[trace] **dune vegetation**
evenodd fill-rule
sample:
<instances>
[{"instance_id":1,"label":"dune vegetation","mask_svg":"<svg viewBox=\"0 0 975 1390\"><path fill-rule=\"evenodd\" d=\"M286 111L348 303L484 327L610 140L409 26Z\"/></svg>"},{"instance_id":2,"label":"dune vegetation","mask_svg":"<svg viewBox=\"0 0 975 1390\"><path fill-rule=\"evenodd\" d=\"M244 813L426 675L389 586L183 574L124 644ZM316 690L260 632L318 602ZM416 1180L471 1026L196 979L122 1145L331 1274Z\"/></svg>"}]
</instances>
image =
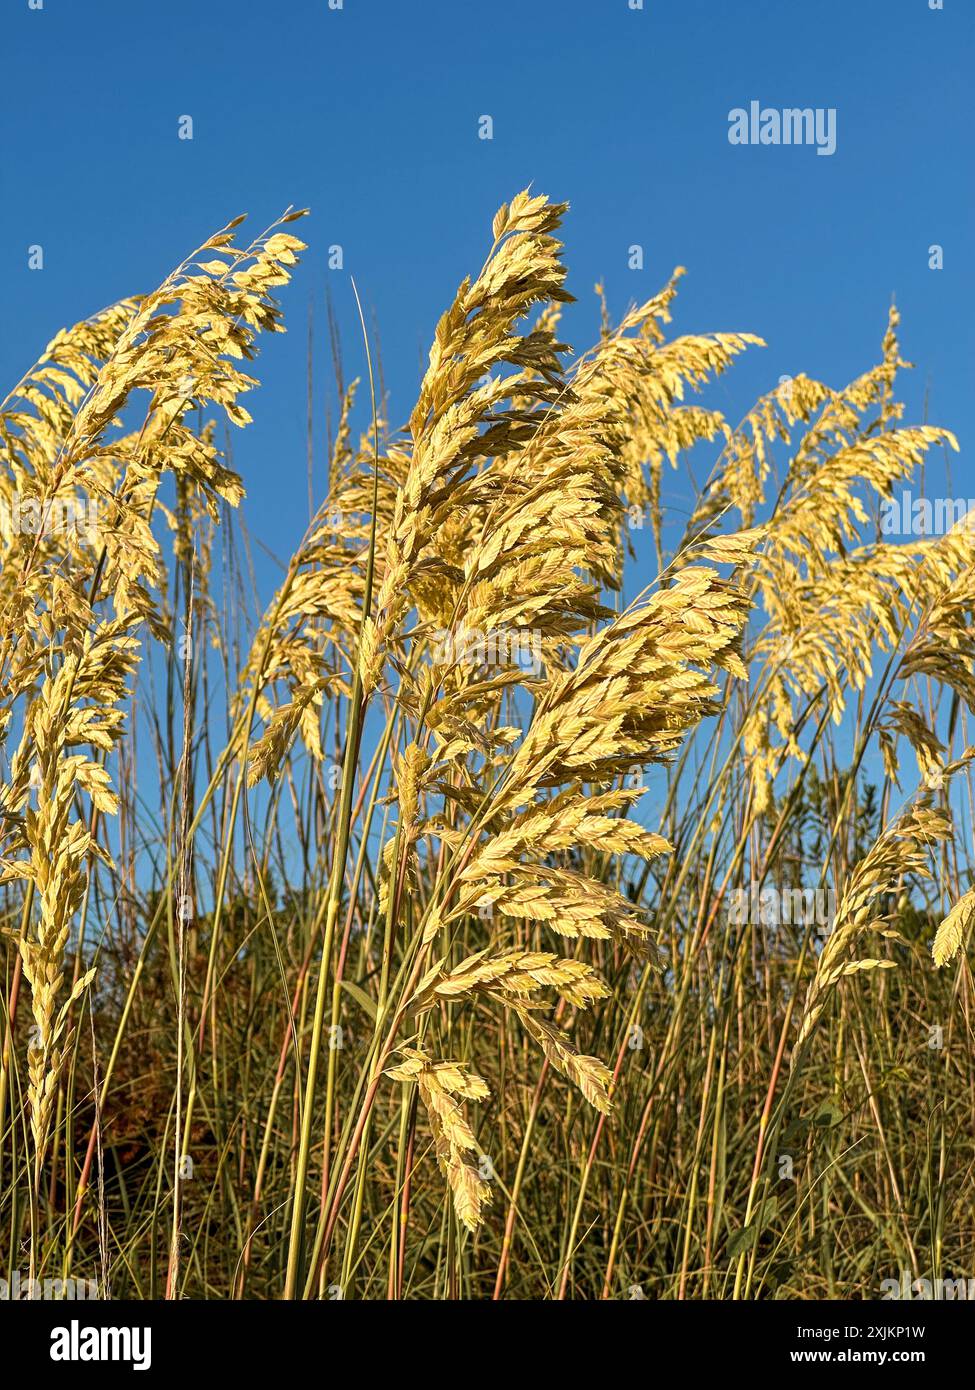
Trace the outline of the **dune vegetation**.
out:
<instances>
[{"instance_id":1,"label":"dune vegetation","mask_svg":"<svg viewBox=\"0 0 975 1390\"><path fill-rule=\"evenodd\" d=\"M605 308L586 353L561 343L564 205L522 192L495 215L482 267L462 283L440 319L411 413L397 425L364 321L358 381L337 380L326 494L258 623L249 621L246 501L229 438L263 408L251 366L262 338L283 328L277 297L304 250L294 210L249 243L237 219L186 258L161 286L59 332L0 407L0 871L1 877L0 1276L96 1280L101 1297L259 1299L878 1299L884 1279L945 1277L975 1269L973 995L966 940L975 908L971 856L975 534L962 522L937 535L888 536L881 515L906 490L937 492L956 444L948 430L904 419L898 313L891 309L876 363L845 388L800 376L777 384L737 423L707 404L710 383L762 343L749 332L680 335L671 328L681 274L614 323ZM681 515L667 501L677 479L696 499Z\"/></svg>"}]
</instances>

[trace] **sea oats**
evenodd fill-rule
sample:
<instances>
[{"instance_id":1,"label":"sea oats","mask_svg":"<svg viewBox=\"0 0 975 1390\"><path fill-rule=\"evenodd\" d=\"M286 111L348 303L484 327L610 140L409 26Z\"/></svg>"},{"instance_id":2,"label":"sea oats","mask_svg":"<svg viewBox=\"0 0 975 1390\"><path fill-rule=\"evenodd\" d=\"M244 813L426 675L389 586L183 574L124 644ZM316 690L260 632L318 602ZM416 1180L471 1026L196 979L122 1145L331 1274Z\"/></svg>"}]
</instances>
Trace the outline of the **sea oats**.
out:
<instances>
[{"instance_id":1,"label":"sea oats","mask_svg":"<svg viewBox=\"0 0 975 1390\"><path fill-rule=\"evenodd\" d=\"M890 312L878 363L840 389L799 372L768 390L737 425L704 394L759 338L738 332L672 334L682 273L613 320L607 284L596 344L576 354L560 338L568 282L560 239L567 206L526 189L497 212L480 271L464 279L438 321L413 408L397 426L374 332L360 319L367 393L343 375L336 313L326 295L335 384L320 432L314 284L309 305L307 475L328 486L259 620L250 623L249 534L225 523L244 493L226 437L244 423L259 332L283 327L275 297L302 250L286 218L245 246L233 223L192 254L159 286L61 332L0 407L0 869L8 976L0 1066L0 1177L9 1242L43 1267L93 1270L127 1297L161 1292L159 1220L170 1209L169 1297L627 1297L874 1297L885 1269L962 1266L971 1243L970 974L964 952L974 914L966 815L975 693L975 549L967 523L913 536L883 525L905 488L932 489L935 460L957 447L950 432L905 418L898 313Z\"/></svg>"}]
</instances>

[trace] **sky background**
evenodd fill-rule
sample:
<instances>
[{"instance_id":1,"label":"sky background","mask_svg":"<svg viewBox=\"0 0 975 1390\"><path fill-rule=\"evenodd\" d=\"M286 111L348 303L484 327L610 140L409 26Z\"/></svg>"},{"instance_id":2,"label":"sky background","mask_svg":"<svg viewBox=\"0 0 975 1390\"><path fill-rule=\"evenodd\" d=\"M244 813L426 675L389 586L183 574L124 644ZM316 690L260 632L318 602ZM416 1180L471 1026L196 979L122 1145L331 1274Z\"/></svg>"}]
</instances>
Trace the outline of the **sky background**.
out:
<instances>
[{"instance_id":1,"label":"sky background","mask_svg":"<svg viewBox=\"0 0 975 1390\"><path fill-rule=\"evenodd\" d=\"M11 385L57 330L120 297L153 288L186 253L233 216L247 210L255 233L290 204L312 208L302 234L311 247L283 300L291 334L264 340L257 372L264 385L246 401L256 423L234 439L250 532L287 559L306 525L306 339L309 301L314 305L319 401L329 388L324 298L328 283L341 329L346 377L365 373L349 273L377 321L394 425L408 416L435 323L463 275L482 264L496 207L526 185L572 204L564 229L570 288L581 300L563 319L564 337L584 349L599 331L593 284L603 278L614 315L656 291L679 262L688 268L675 314L675 331L749 330L766 338L704 397L735 421L784 374L806 372L838 387L875 362L891 296L903 310L903 352L919 367L905 387L909 422L922 417L954 428L963 444L956 480L970 477L967 450L973 353L973 73L975 3L954 0L933 12L927 0L646 0L641 11L620 0L346 0L339 11L325 1L47 0L0 0L2 178L0 380ZM728 112L755 99L765 106L836 107L838 146L830 158L809 147L734 147L728 142ZM324 412L316 420L316 481L325 479ZM274 566L258 559L263 598L272 592ZM28 246L44 247L44 271L28 270ZM343 246L344 271L328 270L328 246ZM628 269L628 247L644 246L644 270ZM944 270L928 269L928 247L944 246ZM478 139L479 116L493 116L494 140ZM193 117L193 141L177 138L182 115Z\"/></svg>"}]
</instances>

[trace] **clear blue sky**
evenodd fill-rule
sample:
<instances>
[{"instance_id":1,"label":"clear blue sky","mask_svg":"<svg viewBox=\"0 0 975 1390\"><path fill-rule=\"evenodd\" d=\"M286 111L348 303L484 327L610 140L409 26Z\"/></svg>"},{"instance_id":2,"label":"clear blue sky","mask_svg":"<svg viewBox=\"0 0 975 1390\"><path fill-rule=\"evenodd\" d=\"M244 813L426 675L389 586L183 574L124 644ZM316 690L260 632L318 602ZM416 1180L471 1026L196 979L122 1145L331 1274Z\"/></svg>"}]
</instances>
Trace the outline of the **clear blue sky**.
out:
<instances>
[{"instance_id":1,"label":"clear blue sky","mask_svg":"<svg viewBox=\"0 0 975 1390\"><path fill-rule=\"evenodd\" d=\"M656 289L678 262L690 269L678 305L677 330L748 329L767 338L708 398L735 419L782 374L805 370L839 386L875 360L891 295L902 308L905 353L919 365L909 387L909 418L918 420L927 388L930 420L954 427L964 446L956 478L970 477L967 451L973 357L973 0L947 0L939 13L922 0L650 0L638 12L622 0L355 0L333 12L326 1L46 0L38 12L24 0L2 0L0 20L2 166L0 383L14 381L55 330L126 294L151 288L198 241L242 210L262 227L288 204L311 206L304 233L312 248L284 298L292 333L266 342L257 372L265 385L248 402L256 424L235 437L250 529L281 555L289 555L305 524L305 337L309 295L320 313L327 278L341 323L347 376L363 371L348 272L377 316L395 423L407 415L434 324L464 273L481 265L496 207L527 183L573 205L565 229L571 288L581 299L564 320L569 341L585 347L597 329L592 283L604 277L614 313ZM734 147L728 143L728 112L755 99L767 106L836 107L838 148L829 159L806 147ZM332 242L344 246L346 272L328 272L325 251ZM645 246L645 270L627 269L627 247ZM44 245L45 270L28 270L27 247ZM945 270L928 269L930 244L944 246ZM178 119L193 116L193 142L177 139ZM476 138L482 114L494 119L494 140ZM320 330L316 354L324 389L325 335Z\"/></svg>"}]
</instances>

